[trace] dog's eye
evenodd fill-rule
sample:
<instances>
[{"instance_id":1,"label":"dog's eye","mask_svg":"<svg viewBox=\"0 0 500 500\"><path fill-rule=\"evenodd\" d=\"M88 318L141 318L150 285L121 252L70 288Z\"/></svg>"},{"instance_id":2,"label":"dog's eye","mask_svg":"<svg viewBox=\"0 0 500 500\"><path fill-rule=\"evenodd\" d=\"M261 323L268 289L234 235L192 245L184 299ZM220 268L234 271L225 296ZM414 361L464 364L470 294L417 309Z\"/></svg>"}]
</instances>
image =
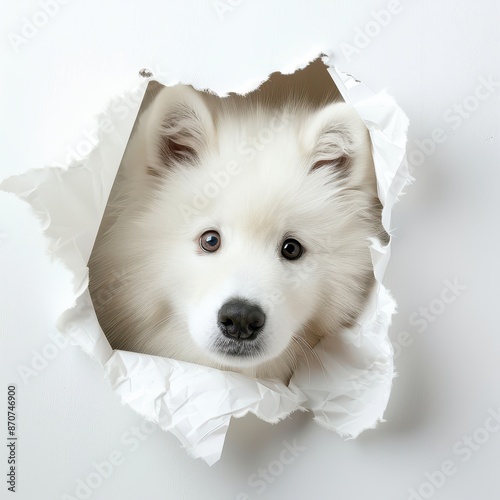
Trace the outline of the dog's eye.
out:
<instances>
[{"instance_id":1,"label":"dog's eye","mask_svg":"<svg viewBox=\"0 0 500 500\"><path fill-rule=\"evenodd\" d=\"M288 260L295 260L301 257L303 250L301 245L296 239L289 238L284 241L281 250L281 254Z\"/></svg>"},{"instance_id":2,"label":"dog's eye","mask_svg":"<svg viewBox=\"0 0 500 500\"><path fill-rule=\"evenodd\" d=\"M204 251L209 252L214 252L219 249L221 243L221 239L219 233L213 230L211 230L203 233L200 238L199 242L200 246Z\"/></svg>"}]
</instances>

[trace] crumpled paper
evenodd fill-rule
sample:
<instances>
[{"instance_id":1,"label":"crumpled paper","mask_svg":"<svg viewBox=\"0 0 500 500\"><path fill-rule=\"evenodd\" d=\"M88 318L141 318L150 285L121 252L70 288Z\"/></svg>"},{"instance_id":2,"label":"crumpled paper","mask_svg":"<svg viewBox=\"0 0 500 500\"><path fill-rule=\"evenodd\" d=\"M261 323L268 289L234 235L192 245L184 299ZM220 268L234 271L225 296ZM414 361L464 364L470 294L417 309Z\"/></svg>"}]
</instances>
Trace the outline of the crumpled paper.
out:
<instances>
[{"instance_id":1,"label":"crumpled paper","mask_svg":"<svg viewBox=\"0 0 500 500\"><path fill-rule=\"evenodd\" d=\"M275 423L297 410L309 410L320 425L352 438L381 421L388 402L394 375L393 351L387 332L397 304L381 283L390 255L390 246L384 247L377 240L372 240L371 251L377 284L364 312L355 325L338 336L322 340L294 374L288 386L276 380L253 379L243 375L170 359L112 349L98 323L89 293L87 264L113 183L140 105L138 99L124 118L120 103L126 101L130 107L129 95L114 98L103 115L113 125L100 134L97 145L86 158L65 167L40 168L5 180L0 187L28 201L43 224L49 252L69 269L73 275L74 307L64 312L59 321L58 328L102 365L106 377L123 402L147 419L156 422L164 430L174 434L192 456L201 458L211 465L219 460L231 417L241 417L250 412L268 422ZM331 66L327 69L345 101L353 105L364 121L371 135L379 194L383 207L382 221L388 232L392 207L405 186L411 179L405 157L407 118L391 97L383 92L374 94L355 78ZM153 75L140 81L130 95L143 96ZM328 66L328 56L322 59Z\"/></svg>"}]
</instances>

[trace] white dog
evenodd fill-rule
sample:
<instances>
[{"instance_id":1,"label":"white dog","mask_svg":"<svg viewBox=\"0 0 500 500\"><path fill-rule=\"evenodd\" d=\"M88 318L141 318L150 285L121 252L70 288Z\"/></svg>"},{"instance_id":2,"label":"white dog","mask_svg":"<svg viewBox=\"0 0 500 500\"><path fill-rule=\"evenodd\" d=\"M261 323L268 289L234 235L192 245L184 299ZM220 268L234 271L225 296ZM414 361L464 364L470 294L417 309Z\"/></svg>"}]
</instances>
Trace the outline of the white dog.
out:
<instances>
[{"instance_id":1,"label":"white dog","mask_svg":"<svg viewBox=\"0 0 500 500\"><path fill-rule=\"evenodd\" d=\"M164 88L141 116L126 151L89 264L91 292L100 324L114 348L169 357L260 377L279 378L286 383L303 354L326 335L334 335L353 322L362 309L374 282L369 246L369 237L384 237L368 132L354 110L345 103L330 103L316 110L298 101L278 109L237 97L221 99L196 91L187 86Z\"/></svg>"}]
</instances>

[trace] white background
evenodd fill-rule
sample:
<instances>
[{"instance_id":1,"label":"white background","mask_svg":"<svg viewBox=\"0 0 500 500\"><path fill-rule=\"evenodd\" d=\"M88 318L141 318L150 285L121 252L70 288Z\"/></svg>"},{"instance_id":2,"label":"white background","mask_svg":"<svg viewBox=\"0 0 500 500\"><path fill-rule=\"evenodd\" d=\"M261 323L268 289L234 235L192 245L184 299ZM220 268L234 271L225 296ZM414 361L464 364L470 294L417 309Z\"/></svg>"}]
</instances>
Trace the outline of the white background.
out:
<instances>
[{"instance_id":1,"label":"white background","mask_svg":"<svg viewBox=\"0 0 500 500\"><path fill-rule=\"evenodd\" d=\"M18 387L18 493L10 494L2 478L0 498L38 499L85 498L113 500L338 498L344 500L398 500L428 498L451 500L500 499L500 425L494 424L489 412L500 412L500 372L498 231L500 166L500 83L474 97L481 79L500 82L500 3L494 0L401 1L399 10L384 27L375 12L395 6L393 2L231 0L234 6L220 16L214 1L74 1L61 6L26 42L16 46L13 34L21 35L22 26L41 12L40 1L20 1L3 6L0 46L2 57L2 177L65 158L68 144L77 144L92 118L113 94L127 87L142 67L159 68L170 82L182 81L223 91L245 91L276 70L289 70L321 51L333 50L338 67L355 75L375 91L386 88L410 117L409 152L416 181L393 213L393 253L386 281L400 305L392 327L398 373L384 423L348 442L312 423L309 414L296 414L274 427L251 416L232 422L221 461L212 467L188 457L175 438L158 430L132 437L142 419L120 403L104 380L100 367L77 348L66 347L24 382L18 367L30 367L45 346L64 297L62 272L42 253L34 222L31 230L19 230L22 221L29 225L30 216L24 205L4 195L0 198L1 427L6 434L6 385L14 382ZM102 485L86 492L76 486L95 471L94 465L111 458L122 458ZM447 279L464 287L450 303L441 301ZM282 454L283 442L294 443L302 450L294 460ZM7 450L2 442L0 456L1 477L5 479ZM423 321L419 307L439 312ZM441 143L432 145L431 136L437 128ZM419 141L427 146L425 155L417 153ZM451 474L434 473L444 467ZM280 455L290 463L279 465ZM259 472L270 479L255 479Z\"/></svg>"}]
</instances>

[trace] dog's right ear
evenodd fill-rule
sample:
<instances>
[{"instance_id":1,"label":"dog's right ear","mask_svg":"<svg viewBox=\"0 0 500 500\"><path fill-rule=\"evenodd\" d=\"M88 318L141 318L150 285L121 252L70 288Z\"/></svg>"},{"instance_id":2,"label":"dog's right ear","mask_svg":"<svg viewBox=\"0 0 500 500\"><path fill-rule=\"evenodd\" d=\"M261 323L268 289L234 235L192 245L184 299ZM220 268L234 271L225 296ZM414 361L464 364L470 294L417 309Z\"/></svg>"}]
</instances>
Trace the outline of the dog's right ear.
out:
<instances>
[{"instance_id":1,"label":"dog's right ear","mask_svg":"<svg viewBox=\"0 0 500 500\"><path fill-rule=\"evenodd\" d=\"M161 177L169 167L197 163L215 135L214 123L210 112L201 95L190 86L178 85L177 86L164 88L158 95L152 104L151 114L148 118L147 129L148 147L147 156L148 174Z\"/></svg>"},{"instance_id":2,"label":"dog's right ear","mask_svg":"<svg viewBox=\"0 0 500 500\"><path fill-rule=\"evenodd\" d=\"M372 160L370 136L366 127L353 107L345 103L336 102L329 104L313 113L309 119L303 125L301 139L305 150L309 155L309 163L311 171L327 168L336 173L338 177L344 179L347 187L356 188L362 187L375 193L376 189L375 173Z\"/></svg>"}]
</instances>

